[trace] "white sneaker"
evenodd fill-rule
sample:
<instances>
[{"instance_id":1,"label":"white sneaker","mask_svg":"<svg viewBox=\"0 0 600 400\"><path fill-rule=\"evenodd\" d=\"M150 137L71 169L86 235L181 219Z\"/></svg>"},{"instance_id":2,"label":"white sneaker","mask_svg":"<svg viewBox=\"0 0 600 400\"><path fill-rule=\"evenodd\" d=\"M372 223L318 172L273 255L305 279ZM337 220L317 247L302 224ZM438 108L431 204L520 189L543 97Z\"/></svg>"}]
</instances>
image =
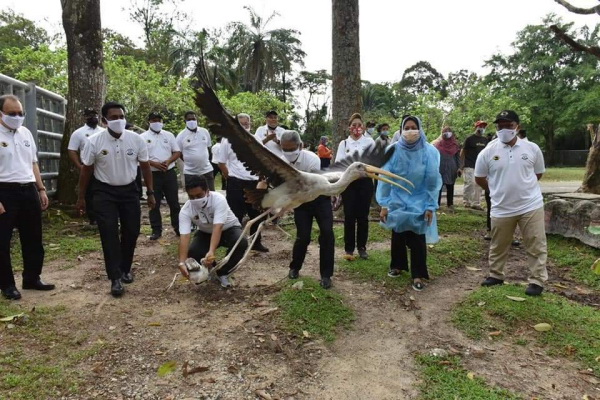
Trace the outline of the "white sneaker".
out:
<instances>
[{"instance_id":1,"label":"white sneaker","mask_svg":"<svg viewBox=\"0 0 600 400\"><path fill-rule=\"evenodd\" d=\"M229 288L232 287L232 284L229 279L227 275L222 275L224 276L217 276L218 280L220 283L221 287L225 288Z\"/></svg>"}]
</instances>

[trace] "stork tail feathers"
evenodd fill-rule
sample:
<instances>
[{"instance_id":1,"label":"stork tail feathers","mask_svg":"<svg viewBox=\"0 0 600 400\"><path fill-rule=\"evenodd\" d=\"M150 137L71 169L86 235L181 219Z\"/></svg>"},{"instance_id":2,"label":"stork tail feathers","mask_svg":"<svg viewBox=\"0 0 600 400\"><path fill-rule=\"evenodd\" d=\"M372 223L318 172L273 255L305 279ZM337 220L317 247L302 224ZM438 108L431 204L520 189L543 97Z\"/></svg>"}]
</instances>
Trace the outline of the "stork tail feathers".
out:
<instances>
[{"instance_id":1,"label":"stork tail feathers","mask_svg":"<svg viewBox=\"0 0 600 400\"><path fill-rule=\"evenodd\" d=\"M262 200L269 190L266 189L244 189L244 195L246 202L252 205L256 209L261 209Z\"/></svg>"}]
</instances>

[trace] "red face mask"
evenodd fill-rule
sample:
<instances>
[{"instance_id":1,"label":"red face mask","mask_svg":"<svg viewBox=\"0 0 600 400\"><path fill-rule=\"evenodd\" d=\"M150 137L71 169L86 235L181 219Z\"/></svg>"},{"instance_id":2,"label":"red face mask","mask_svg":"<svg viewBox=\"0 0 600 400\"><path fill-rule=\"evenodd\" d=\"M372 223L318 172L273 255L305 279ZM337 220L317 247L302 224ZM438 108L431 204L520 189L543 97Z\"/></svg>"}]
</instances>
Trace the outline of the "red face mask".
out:
<instances>
[{"instance_id":1,"label":"red face mask","mask_svg":"<svg viewBox=\"0 0 600 400\"><path fill-rule=\"evenodd\" d=\"M357 126L355 127L351 127L350 130L351 134L355 136L359 136L363 134L364 131L362 127L361 126Z\"/></svg>"}]
</instances>

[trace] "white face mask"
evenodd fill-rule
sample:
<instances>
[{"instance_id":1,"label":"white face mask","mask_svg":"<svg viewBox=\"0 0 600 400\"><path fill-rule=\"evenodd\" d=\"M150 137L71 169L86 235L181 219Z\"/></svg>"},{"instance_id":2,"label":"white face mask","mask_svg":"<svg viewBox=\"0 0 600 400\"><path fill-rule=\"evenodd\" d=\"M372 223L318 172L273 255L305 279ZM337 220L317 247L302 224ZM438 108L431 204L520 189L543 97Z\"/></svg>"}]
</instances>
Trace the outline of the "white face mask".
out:
<instances>
[{"instance_id":1,"label":"white face mask","mask_svg":"<svg viewBox=\"0 0 600 400\"><path fill-rule=\"evenodd\" d=\"M198 125L196 120L188 120L190 121L186 121L186 126L189 130L193 130L192 131L196 129Z\"/></svg>"},{"instance_id":2,"label":"white face mask","mask_svg":"<svg viewBox=\"0 0 600 400\"><path fill-rule=\"evenodd\" d=\"M297 161L298 157L299 157L300 151L298 148L297 150L291 151L283 151L283 154L284 156L290 163L293 162Z\"/></svg>"},{"instance_id":3,"label":"white face mask","mask_svg":"<svg viewBox=\"0 0 600 400\"><path fill-rule=\"evenodd\" d=\"M478 134L483 135L485 132L485 128L478 128L477 131Z\"/></svg>"},{"instance_id":4,"label":"white face mask","mask_svg":"<svg viewBox=\"0 0 600 400\"><path fill-rule=\"evenodd\" d=\"M504 143L509 143L515 136L518 130L514 129L502 129L498 131L497 132L497 136L500 141Z\"/></svg>"},{"instance_id":5,"label":"white face mask","mask_svg":"<svg viewBox=\"0 0 600 400\"><path fill-rule=\"evenodd\" d=\"M151 122L150 125L150 129L155 132L157 132L157 133L161 131L163 127L163 123L161 122Z\"/></svg>"},{"instance_id":6,"label":"white face mask","mask_svg":"<svg viewBox=\"0 0 600 400\"><path fill-rule=\"evenodd\" d=\"M203 197L204 198L190 200L190 201L194 206L198 208L202 208L206 206L206 203L207 205L209 195L207 193L207 195Z\"/></svg>"},{"instance_id":7,"label":"white face mask","mask_svg":"<svg viewBox=\"0 0 600 400\"><path fill-rule=\"evenodd\" d=\"M409 144L415 143L419 138L420 134L419 130L403 130L401 134L405 141Z\"/></svg>"},{"instance_id":8,"label":"white face mask","mask_svg":"<svg viewBox=\"0 0 600 400\"><path fill-rule=\"evenodd\" d=\"M444 132L443 135L446 139L450 139L452 136L452 132Z\"/></svg>"},{"instance_id":9,"label":"white face mask","mask_svg":"<svg viewBox=\"0 0 600 400\"><path fill-rule=\"evenodd\" d=\"M375 130L375 128L368 128L367 131L369 134L373 134Z\"/></svg>"},{"instance_id":10,"label":"white face mask","mask_svg":"<svg viewBox=\"0 0 600 400\"><path fill-rule=\"evenodd\" d=\"M23 123L25 118L22 116L10 116L6 114L2 113L2 120L6 126L13 130L17 130L21 127Z\"/></svg>"},{"instance_id":11,"label":"white face mask","mask_svg":"<svg viewBox=\"0 0 600 400\"><path fill-rule=\"evenodd\" d=\"M111 120L107 121L107 127L114 132L118 134L122 134L125 129L126 124L126 120L124 119L118 119L116 120Z\"/></svg>"}]
</instances>

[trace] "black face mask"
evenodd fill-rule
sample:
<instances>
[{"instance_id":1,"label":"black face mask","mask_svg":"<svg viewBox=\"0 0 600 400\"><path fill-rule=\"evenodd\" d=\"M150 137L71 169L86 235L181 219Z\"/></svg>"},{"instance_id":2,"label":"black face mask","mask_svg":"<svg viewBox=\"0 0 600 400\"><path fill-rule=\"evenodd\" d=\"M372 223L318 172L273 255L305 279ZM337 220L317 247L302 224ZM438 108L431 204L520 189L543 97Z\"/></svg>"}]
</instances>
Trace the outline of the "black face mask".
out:
<instances>
[{"instance_id":1,"label":"black face mask","mask_svg":"<svg viewBox=\"0 0 600 400\"><path fill-rule=\"evenodd\" d=\"M90 117L86 119L86 124L91 127L94 128L96 128L99 122L98 117Z\"/></svg>"}]
</instances>

